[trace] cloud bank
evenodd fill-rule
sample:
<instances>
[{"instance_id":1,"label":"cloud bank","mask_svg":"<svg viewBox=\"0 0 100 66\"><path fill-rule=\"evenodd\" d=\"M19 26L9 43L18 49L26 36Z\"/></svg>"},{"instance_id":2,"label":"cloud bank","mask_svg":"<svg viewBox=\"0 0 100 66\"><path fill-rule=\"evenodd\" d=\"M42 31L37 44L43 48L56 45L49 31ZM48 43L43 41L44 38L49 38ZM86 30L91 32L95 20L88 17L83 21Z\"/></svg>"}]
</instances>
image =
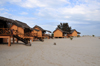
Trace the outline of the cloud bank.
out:
<instances>
[{"instance_id":1,"label":"cloud bank","mask_svg":"<svg viewBox=\"0 0 100 66\"><path fill-rule=\"evenodd\" d=\"M37 24L43 27L44 29L44 27L49 30L53 31L56 27L55 26L59 24L61 22L68 22L71 27L72 25L72 28L76 29L81 32L83 33L81 34L90 34L92 35L93 33L97 35L99 35L100 27L99 28L100 24L100 1L98 0L49 0L51 1L47 0L3 0L1 1L0 2L0 12L1 16L9 17L10 18L17 19L21 21L24 21L25 22L32 27L36 24ZM47 27L50 26L51 26L51 28ZM86 31L87 30L89 31Z\"/></svg>"}]
</instances>

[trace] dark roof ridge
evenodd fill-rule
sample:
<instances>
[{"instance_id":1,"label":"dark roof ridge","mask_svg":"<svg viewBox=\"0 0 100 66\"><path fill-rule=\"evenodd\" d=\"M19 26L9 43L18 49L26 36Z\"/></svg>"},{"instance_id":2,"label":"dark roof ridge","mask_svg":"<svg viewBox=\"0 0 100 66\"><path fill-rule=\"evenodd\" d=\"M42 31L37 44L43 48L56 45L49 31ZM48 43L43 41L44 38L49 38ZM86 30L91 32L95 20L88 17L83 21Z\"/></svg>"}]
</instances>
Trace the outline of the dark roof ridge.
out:
<instances>
[{"instance_id":1,"label":"dark roof ridge","mask_svg":"<svg viewBox=\"0 0 100 66\"><path fill-rule=\"evenodd\" d=\"M63 31L62 29L58 28L56 28L53 32L53 33L58 29L62 32L65 33L67 33L67 31Z\"/></svg>"},{"instance_id":2,"label":"dark roof ridge","mask_svg":"<svg viewBox=\"0 0 100 66\"><path fill-rule=\"evenodd\" d=\"M30 28L27 24L17 20L15 20L8 18L0 16L0 20L2 20L6 22L11 23L19 27L22 27L23 29L27 28L30 29Z\"/></svg>"},{"instance_id":3,"label":"dark roof ridge","mask_svg":"<svg viewBox=\"0 0 100 66\"><path fill-rule=\"evenodd\" d=\"M34 29L36 27L40 28L41 31L46 31L51 33L51 31L47 30L45 30L39 26L37 25L36 25L32 28Z\"/></svg>"}]
</instances>

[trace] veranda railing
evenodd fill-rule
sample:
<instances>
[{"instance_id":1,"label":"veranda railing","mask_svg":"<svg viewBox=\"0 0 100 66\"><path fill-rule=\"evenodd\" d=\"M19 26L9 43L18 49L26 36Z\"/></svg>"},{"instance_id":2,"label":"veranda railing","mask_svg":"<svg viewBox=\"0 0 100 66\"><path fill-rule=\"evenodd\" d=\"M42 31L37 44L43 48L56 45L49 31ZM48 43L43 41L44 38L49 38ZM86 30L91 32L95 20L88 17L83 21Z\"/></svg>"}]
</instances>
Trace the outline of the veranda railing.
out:
<instances>
[{"instance_id":1,"label":"veranda railing","mask_svg":"<svg viewBox=\"0 0 100 66\"><path fill-rule=\"evenodd\" d=\"M8 28L0 28L0 35L11 35L11 30Z\"/></svg>"}]
</instances>

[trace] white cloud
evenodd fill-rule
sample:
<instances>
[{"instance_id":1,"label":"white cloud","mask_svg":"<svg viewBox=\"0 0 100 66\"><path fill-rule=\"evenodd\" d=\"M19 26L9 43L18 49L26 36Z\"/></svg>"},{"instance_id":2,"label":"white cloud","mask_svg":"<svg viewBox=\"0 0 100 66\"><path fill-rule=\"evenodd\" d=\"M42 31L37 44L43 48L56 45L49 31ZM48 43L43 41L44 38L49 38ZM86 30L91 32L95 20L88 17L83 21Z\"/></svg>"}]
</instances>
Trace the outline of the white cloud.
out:
<instances>
[{"instance_id":1,"label":"white cloud","mask_svg":"<svg viewBox=\"0 0 100 66\"><path fill-rule=\"evenodd\" d=\"M67 0L2 0L1 2L0 0L0 4L3 4L7 2L11 2L10 3L18 5L22 7L28 8L41 7L54 7L63 6L65 4L69 4L69 1Z\"/></svg>"},{"instance_id":2,"label":"white cloud","mask_svg":"<svg viewBox=\"0 0 100 66\"><path fill-rule=\"evenodd\" d=\"M29 13L25 12L23 12L19 14L23 15L27 15Z\"/></svg>"},{"instance_id":3,"label":"white cloud","mask_svg":"<svg viewBox=\"0 0 100 66\"><path fill-rule=\"evenodd\" d=\"M37 23L33 21L37 18L31 17L19 16L17 16L10 14L6 12L2 13L0 11L0 16L1 16L15 20L16 20L27 23L30 27L34 27L32 26L36 24Z\"/></svg>"},{"instance_id":4,"label":"white cloud","mask_svg":"<svg viewBox=\"0 0 100 66\"><path fill-rule=\"evenodd\" d=\"M100 13L100 9L99 5L100 7L100 2L97 1L99 0L75 0L73 3L73 0L72 1L68 0L2 0L4 1L0 1L2 2L0 3L9 2L13 4L17 4L16 5L26 8L35 8L39 7L40 8L36 11L39 11L34 15L39 17L41 18L52 19L61 20L59 21L64 20L66 20L71 21L76 20L80 21L78 20L83 20L92 21L90 20L96 21L100 21L99 17ZM23 15L27 15L29 13L23 12L19 14Z\"/></svg>"},{"instance_id":5,"label":"white cloud","mask_svg":"<svg viewBox=\"0 0 100 66\"><path fill-rule=\"evenodd\" d=\"M17 4L23 1L21 0L0 0L0 5L3 5L8 2L12 3Z\"/></svg>"},{"instance_id":6,"label":"white cloud","mask_svg":"<svg viewBox=\"0 0 100 66\"><path fill-rule=\"evenodd\" d=\"M0 16L7 17L7 18L11 18L12 16L12 14L7 13L9 12L5 12L1 13L0 11Z\"/></svg>"},{"instance_id":7,"label":"white cloud","mask_svg":"<svg viewBox=\"0 0 100 66\"><path fill-rule=\"evenodd\" d=\"M4 8L0 8L0 11L9 11L9 10Z\"/></svg>"},{"instance_id":8,"label":"white cloud","mask_svg":"<svg viewBox=\"0 0 100 66\"><path fill-rule=\"evenodd\" d=\"M70 18L72 16L65 16L65 18Z\"/></svg>"},{"instance_id":9,"label":"white cloud","mask_svg":"<svg viewBox=\"0 0 100 66\"><path fill-rule=\"evenodd\" d=\"M61 11L62 14L68 13L69 14L85 14L85 8L84 7L86 6L80 5L76 5L76 6L68 8L64 7L65 8L60 8L59 11Z\"/></svg>"},{"instance_id":10,"label":"white cloud","mask_svg":"<svg viewBox=\"0 0 100 66\"><path fill-rule=\"evenodd\" d=\"M17 5L20 7L24 7L26 9L33 9L34 11L33 17L37 17L37 19L35 18L30 17L26 17L14 16L12 17L12 15L6 12L4 12L2 13L1 11L8 11L2 8L3 9L0 9L0 15L3 15L9 17L20 20L20 21L27 22L30 26L34 26L33 25L38 23L35 22L38 22L38 18L40 20L48 20L47 23L50 20L58 21L57 22L56 26L58 23L59 25L59 22L69 22L69 24L73 24L77 26L78 24L89 25L89 24L97 22L100 23L100 1L98 0L70 0L72 1L68 0L2 0L1 2L0 0L0 5L6 3L4 2L8 2L12 4ZM44 27L42 28L48 28L48 26L54 26L56 25L50 25L46 24L47 25L39 25ZM29 15L31 14L29 13L23 12L19 14L25 15L24 16L28 14ZM49 29L51 30L55 30L52 28L56 28L57 27L53 27L51 28ZM37 21L34 21L35 20ZM29 22L31 23L28 23Z\"/></svg>"},{"instance_id":11,"label":"white cloud","mask_svg":"<svg viewBox=\"0 0 100 66\"><path fill-rule=\"evenodd\" d=\"M46 5L42 3L38 0L27 0L23 2L21 2L19 6L26 7L24 8L28 8L41 7L45 7Z\"/></svg>"}]
</instances>

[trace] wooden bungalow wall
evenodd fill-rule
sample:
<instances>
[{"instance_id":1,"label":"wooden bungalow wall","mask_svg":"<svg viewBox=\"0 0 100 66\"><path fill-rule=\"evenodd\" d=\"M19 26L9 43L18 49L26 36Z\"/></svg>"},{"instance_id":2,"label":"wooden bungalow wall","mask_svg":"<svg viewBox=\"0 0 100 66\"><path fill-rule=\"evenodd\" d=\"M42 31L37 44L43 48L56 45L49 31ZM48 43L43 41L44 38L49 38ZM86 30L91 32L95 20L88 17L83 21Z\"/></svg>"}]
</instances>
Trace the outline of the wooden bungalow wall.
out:
<instances>
[{"instance_id":1,"label":"wooden bungalow wall","mask_svg":"<svg viewBox=\"0 0 100 66\"><path fill-rule=\"evenodd\" d=\"M37 27L34 28L40 31L33 30L32 33L37 33L38 37L42 37L42 31Z\"/></svg>"},{"instance_id":2,"label":"wooden bungalow wall","mask_svg":"<svg viewBox=\"0 0 100 66\"><path fill-rule=\"evenodd\" d=\"M8 43L8 46L12 45L11 44L11 40L10 35L4 34L3 35L1 30L0 41L0 43ZM1 20L0 21L0 28L3 29L7 29L8 27L7 23ZM8 40L7 41L7 39L8 39Z\"/></svg>"},{"instance_id":3,"label":"wooden bungalow wall","mask_svg":"<svg viewBox=\"0 0 100 66\"><path fill-rule=\"evenodd\" d=\"M19 37L23 37L24 33L24 29L15 25L14 25L10 28L18 31L18 33L20 33ZM16 34L14 30L13 32L15 34ZM21 34L22 34L22 35L21 36Z\"/></svg>"},{"instance_id":4,"label":"wooden bungalow wall","mask_svg":"<svg viewBox=\"0 0 100 66\"><path fill-rule=\"evenodd\" d=\"M59 30L56 30L54 33L54 37L63 37L63 33Z\"/></svg>"},{"instance_id":5,"label":"wooden bungalow wall","mask_svg":"<svg viewBox=\"0 0 100 66\"><path fill-rule=\"evenodd\" d=\"M71 34L66 34L69 36L77 36L77 32L75 31Z\"/></svg>"},{"instance_id":6,"label":"wooden bungalow wall","mask_svg":"<svg viewBox=\"0 0 100 66\"><path fill-rule=\"evenodd\" d=\"M7 38L3 38L3 43L8 43L7 40Z\"/></svg>"}]
</instances>

